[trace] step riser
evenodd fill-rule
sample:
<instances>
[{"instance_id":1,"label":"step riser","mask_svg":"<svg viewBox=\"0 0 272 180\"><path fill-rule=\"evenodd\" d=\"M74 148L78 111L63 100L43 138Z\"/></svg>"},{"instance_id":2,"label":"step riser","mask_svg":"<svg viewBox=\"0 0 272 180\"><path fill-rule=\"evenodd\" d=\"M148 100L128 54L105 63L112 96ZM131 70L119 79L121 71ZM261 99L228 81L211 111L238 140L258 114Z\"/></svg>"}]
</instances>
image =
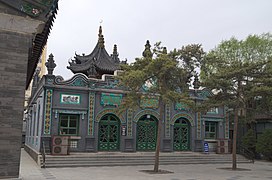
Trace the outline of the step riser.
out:
<instances>
[{"instance_id":1,"label":"step riser","mask_svg":"<svg viewBox=\"0 0 272 180\"><path fill-rule=\"evenodd\" d=\"M123 163L105 164L52 164L46 165L46 168L57 168L74 167L92 167L105 166L109 167L118 166L137 166L150 165L154 165L154 162L150 163L130 163L132 164ZM179 163L168 162L164 163L160 163L160 165L180 165L197 164L209 164L211 163L199 162L195 162ZM233 162L229 161L227 162L213 162L213 164L230 164ZM238 162L238 164L245 163L250 163L248 162Z\"/></svg>"},{"instance_id":2,"label":"step riser","mask_svg":"<svg viewBox=\"0 0 272 180\"><path fill-rule=\"evenodd\" d=\"M57 160L52 159L50 160L46 159L46 162L79 162L77 161L86 162L104 162L121 161L125 162L124 161L128 162L132 161L153 161L156 159L152 158L154 159L132 159L134 160L128 159L94 159L90 160L86 159L72 159L74 160L69 159ZM228 158L224 159L171 159L160 159L160 161L170 161L174 162L185 161L226 161L231 160L231 158ZM244 159L240 159L240 158L236 160L246 160Z\"/></svg>"},{"instance_id":3,"label":"step riser","mask_svg":"<svg viewBox=\"0 0 272 180\"><path fill-rule=\"evenodd\" d=\"M49 168L74 167L84 167L107 166L131 166L150 165L154 165L154 155L146 156L119 156L102 155L98 156L86 156L88 157L80 156L46 156L46 167ZM160 165L191 164L218 164L218 163L222 164L226 163L228 164L232 163L232 159L230 154L226 155L206 154L195 156L182 155L184 156L177 155L175 156L160 156ZM248 163L252 162L241 156L237 154L237 163ZM42 163L42 158L41 161Z\"/></svg>"},{"instance_id":4,"label":"step riser","mask_svg":"<svg viewBox=\"0 0 272 180\"><path fill-rule=\"evenodd\" d=\"M123 159L119 158L121 159L46 159L46 162L58 162L75 161L88 161L86 162L93 161L107 162L110 161L150 161L154 160L154 158L146 159L140 159L142 158L134 159ZM227 160L231 160L231 158L218 159L218 158L200 158L190 159L186 158L182 159L161 159L160 157L160 161L208 161ZM239 160L246 160L243 158L236 158Z\"/></svg>"},{"instance_id":5,"label":"step riser","mask_svg":"<svg viewBox=\"0 0 272 180\"><path fill-rule=\"evenodd\" d=\"M56 161L65 160L81 160L79 159L86 160L112 160L117 159L115 160L124 159L130 160L139 159L154 159L154 156L150 157L143 157L127 158L123 158L125 157L119 158L107 157L107 158L91 157L93 158L87 157L80 157L76 158L66 157L58 157L54 158L50 157L46 157L46 160L58 160ZM160 159L169 159L173 160L192 159L231 159L231 157L224 157L220 158L216 157L177 157L173 158L169 157L160 157Z\"/></svg>"},{"instance_id":6,"label":"step riser","mask_svg":"<svg viewBox=\"0 0 272 180\"><path fill-rule=\"evenodd\" d=\"M46 167L73 167L96 166L125 166L144 165L153 165L154 163L154 161L149 161L143 162L137 161L139 162L103 162L105 163L99 162L72 162L68 163L58 162L53 163L51 162L46 162ZM162 165L187 164L211 164L211 161L186 161L180 162L182 161L177 162L169 161L160 161L161 166ZM225 161L212 161L212 164L217 164L232 163L231 159L227 161L223 160ZM250 163L250 161L246 161L238 161L238 163Z\"/></svg>"},{"instance_id":7,"label":"step riser","mask_svg":"<svg viewBox=\"0 0 272 180\"><path fill-rule=\"evenodd\" d=\"M46 164L46 167L55 166L61 166L65 167L70 166L77 166L79 167L83 165L88 166L99 166L97 165L104 166L110 166L125 165L129 166L138 165L150 165L154 164L154 160L153 162L144 162L126 163L117 162L107 163L79 163L59 164ZM169 162L160 162L160 164L165 164L169 165L173 164L210 164L210 162L175 162L177 163ZM213 162L213 164L219 164L230 163L233 161L222 161L218 162ZM248 162L237 162L240 163L250 163Z\"/></svg>"}]
</instances>

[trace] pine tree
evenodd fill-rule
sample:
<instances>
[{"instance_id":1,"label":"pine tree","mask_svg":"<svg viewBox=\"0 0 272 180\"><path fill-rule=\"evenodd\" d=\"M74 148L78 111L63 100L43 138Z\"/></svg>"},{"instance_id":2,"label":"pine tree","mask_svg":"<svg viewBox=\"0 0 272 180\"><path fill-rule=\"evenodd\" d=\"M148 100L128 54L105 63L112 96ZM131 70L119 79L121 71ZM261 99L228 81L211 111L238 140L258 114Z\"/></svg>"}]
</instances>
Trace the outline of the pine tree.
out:
<instances>
[{"instance_id":1,"label":"pine tree","mask_svg":"<svg viewBox=\"0 0 272 180\"><path fill-rule=\"evenodd\" d=\"M271 108L271 83L272 79L271 68L272 46L272 34L264 34L262 35L250 35L244 40L239 41L235 38L221 42L218 46L207 54L202 62L201 73L201 77L202 85L214 91L214 95L205 103L206 107L223 105L234 109L234 121L233 144L233 159L232 168L234 171L237 167L236 158L236 148L237 130L239 110L244 110L246 113L253 112L249 105L250 103L255 102L256 98L261 97L266 105Z\"/></svg>"},{"instance_id":2,"label":"pine tree","mask_svg":"<svg viewBox=\"0 0 272 180\"><path fill-rule=\"evenodd\" d=\"M179 49L175 49L168 53L166 47L162 47L158 42L152 51L148 40L142 58L137 58L135 62L129 65L124 65L123 68L124 72L118 77L120 81L120 85L127 88L127 94L124 100L124 108L132 108L139 107L140 99L143 94L157 96L159 100L159 110L160 118L158 121L158 127L156 148L154 168L154 172L159 172L159 163L160 141L162 123L164 116L164 107L167 102L183 102L189 106L193 103L188 93L189 89L190 80L194 73L195 69L203 58L204 53L200 45L195 44L186 46Z\"/></svg>"}]
</instances>

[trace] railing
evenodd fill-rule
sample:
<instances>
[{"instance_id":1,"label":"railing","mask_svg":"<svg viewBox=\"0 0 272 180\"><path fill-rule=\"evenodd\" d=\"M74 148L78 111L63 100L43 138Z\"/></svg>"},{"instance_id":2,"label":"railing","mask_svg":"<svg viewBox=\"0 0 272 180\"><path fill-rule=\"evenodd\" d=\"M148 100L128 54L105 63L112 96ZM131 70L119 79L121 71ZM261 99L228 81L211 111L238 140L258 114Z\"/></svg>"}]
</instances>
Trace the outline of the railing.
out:
<instances>
[{"instance_id":1,"label":"railing","mask_svg":"<svg viewBox=\"0 0 272 180\"><path fill-rule=\"evenodd\" d=\"M41 168L45 168L46 159L45 150L45 145L43 140L42 144L42 148L43 146L42 151L42 164Z\"/></svg>"},{"instance_id":2,"label":"railing","mask_svg":"<svg viewBox=\"0 0 272 180\"><path fill-rule=\"evenodd\" d=\"M250 150L246 147L242 145L239 145L239 152L241 155L245 155L244 156L252 161L252 163L254 163L255 155L255 153L254 152Z\"/></svg>"}]
</instances>

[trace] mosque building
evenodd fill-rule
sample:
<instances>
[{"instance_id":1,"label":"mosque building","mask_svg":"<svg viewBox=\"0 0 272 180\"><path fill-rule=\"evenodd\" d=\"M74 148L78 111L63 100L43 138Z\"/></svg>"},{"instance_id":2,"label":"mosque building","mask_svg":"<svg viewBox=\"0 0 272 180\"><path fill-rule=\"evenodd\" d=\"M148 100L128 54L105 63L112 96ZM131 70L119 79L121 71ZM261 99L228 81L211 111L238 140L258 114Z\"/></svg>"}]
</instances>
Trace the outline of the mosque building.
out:
<instances>
[{"instance_id":1,"label":"mosque building","mask_svg":"<svg viewBox=\"0 0 272 180\"><path fill-rule=\"evenodd\" d=\"M137 109L128 109L122 112L117 110L125 95L125 92L114 77L120 72L120 65L127 62L121 61L118 56L117 46L114 45L112 54L110 56L105 48L105 44L101 26L100 25L97 44L91 53L87 55L83 55L75 54L74 59L69 62L68 68L75 74L72 78L65 80L60 76L54 76L53 71L56 66L52 53L46 63L48 73L41 78L34 76L32 96L31 96L27 110L27 126L26 133L25 148L33 157L37 157L45 147L51 154L66 154L69 152L88 152L111 151L127 152L146 151L155 151L159 114L159 105L158 98L150 96L140 100L140 107ZM194 112L181 103L164 104L165 110L162 124L161 143L161 151L173 152L174 151L203 151L203 141L208 142L211 151L228 153L229 126L229 120L225 107L216 107L205 113ZM201 102L211 94L208 90L199 88L196 82L194 88L190 90L190 95L196 102ZM221 140L221 145L218 150L218 140Z\"/></svg>"}]
</instances>

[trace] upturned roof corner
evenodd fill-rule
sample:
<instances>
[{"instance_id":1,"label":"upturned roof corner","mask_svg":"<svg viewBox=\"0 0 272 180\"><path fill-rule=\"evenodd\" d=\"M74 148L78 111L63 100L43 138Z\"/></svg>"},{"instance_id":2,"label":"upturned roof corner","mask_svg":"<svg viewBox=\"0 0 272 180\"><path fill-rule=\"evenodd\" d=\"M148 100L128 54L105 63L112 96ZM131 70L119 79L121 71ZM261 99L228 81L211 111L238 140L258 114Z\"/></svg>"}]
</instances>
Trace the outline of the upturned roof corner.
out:
<instances>
[{"instance_id":1,"label":"upturned roof corner","mask_svg":"<svg viewBox=\"0 0 272 180\"><path fill-rule=\"evenodd\" d=\"M74 60L72 60L67 68L71 70L74 73L82 73L89 77L97 78L101 78L103 74L114 74L114 71L120 69L120 61L118 57L119 55L117 51L117 45L114 46L113 54L109 55L105 48L105 44L104 37L102 33L102 26L100 26L99 29L98 37L98 41L95 47L91 53L87 55L84 54L82 55L75 54Z\"/></svg>"}]
</instances>

